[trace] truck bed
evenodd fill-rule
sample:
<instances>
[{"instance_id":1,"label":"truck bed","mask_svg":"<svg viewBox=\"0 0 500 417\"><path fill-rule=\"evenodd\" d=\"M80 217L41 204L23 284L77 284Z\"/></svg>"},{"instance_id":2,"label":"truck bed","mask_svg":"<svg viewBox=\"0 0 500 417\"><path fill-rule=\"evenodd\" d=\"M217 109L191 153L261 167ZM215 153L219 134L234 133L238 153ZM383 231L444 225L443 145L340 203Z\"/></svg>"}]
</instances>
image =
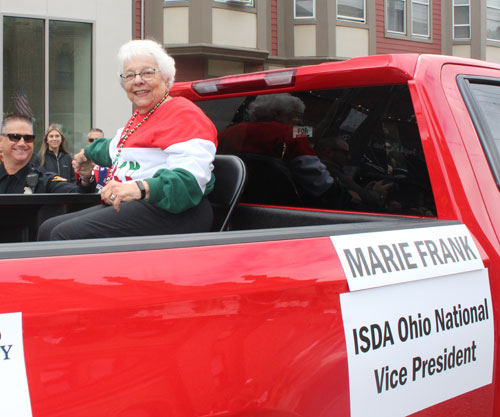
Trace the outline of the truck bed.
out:
<instances>
[{"instance_id":1,"label":"truck bed","mask_svg":"<svg viewBox=\"0 0 500 417\"><path fill-rule=\"evenodd\" d=\"M1 245L0 259L13 259L18 258L73 255L131 251L143 251L187 247L196 247L242 243L260 242L321 237L345 234L422 227L455 223L433 219L351 213L318 211L242 205L236 209L232 219L229 231L179 235L171 235L100 239L92 239L81 241L12 243Z\"/></svg>"}]
</instances>

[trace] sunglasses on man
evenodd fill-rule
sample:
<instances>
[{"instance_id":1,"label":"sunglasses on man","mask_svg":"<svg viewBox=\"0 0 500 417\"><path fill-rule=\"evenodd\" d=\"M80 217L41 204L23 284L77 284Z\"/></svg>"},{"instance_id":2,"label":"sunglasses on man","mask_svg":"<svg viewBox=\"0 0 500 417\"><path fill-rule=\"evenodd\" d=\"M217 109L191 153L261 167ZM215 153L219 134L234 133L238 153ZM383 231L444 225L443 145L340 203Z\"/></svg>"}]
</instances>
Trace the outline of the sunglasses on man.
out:
<instances>
[{"instance_id":1,"label":"sunglasses on man","mask_svg":"<svg viewBox=\"0 0 500 417\"><path fill-rule=\"evenodd\" d=\"M22 138L24 139L25 143L33 143L35 139L35 135L31 134L26 134L6 133L1 133L2 136L4 136L8 137L10 141L15 143L19 142Z\"/></svg>"},{"instance_id":2,"label":"sunglasses on man","mask_svg":"<svg viewBox=\"0 0 500 417\"><path fill-rule=\"evenodd\" d=\"M103 138L101 135L99 138L88 138L88 142L89 144L92 143L97 140Z\"/></svg>"}]
</instances>

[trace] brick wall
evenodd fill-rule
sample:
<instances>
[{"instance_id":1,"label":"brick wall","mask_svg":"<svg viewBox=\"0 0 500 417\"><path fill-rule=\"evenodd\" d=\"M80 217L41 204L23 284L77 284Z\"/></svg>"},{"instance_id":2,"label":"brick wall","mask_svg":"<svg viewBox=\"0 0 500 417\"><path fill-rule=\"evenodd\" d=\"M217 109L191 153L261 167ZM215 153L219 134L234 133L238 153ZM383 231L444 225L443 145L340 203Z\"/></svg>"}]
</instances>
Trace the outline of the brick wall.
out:
<instances>
[{"instance_id":1,"label":"brick wall","mask_svg":"<svg viewBox=\"0 0 500 417\"><path fill-rule=\"evenodd\" d=\"M135 38L140 40L141 36L141 0L136 0L135 3Z\"/></svg>"},{"instance_id":2,"label":"brick wall","mask_svg":"<svg viewBox=\"0 0 500 417\"><path fill-rule=\"evenodd\" d=\"M276 56L278 55L278 29L277 6L277 0L271 0L271 55Z\"/></svg>"}]
</instances>

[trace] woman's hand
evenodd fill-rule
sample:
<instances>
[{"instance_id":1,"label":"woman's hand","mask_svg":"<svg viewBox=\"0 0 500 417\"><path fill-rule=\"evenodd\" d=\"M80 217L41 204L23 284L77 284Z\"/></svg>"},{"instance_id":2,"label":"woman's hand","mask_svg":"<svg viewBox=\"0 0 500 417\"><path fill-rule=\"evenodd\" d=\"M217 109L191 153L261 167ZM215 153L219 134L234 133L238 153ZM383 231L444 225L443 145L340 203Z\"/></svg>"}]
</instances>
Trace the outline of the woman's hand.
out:
<instances>
[{"instance_id":1,"label":"woman's hand","mask_svg":"<svg viewBox=\"0 0 500 417\"><path fill-rule=\"evenodd\" d=\"M82 148L79 153L75 154L72 163L74 171L84 180L88 181L92 174L94 163L86 158Z\"/></svg>"},{"instance_id":2,"label":"woman's hand","mask_svg":"<svg viewBox=\"0 0 500 417\"><path fill-rule=\"evenodd\" d=\"M128 202L141 199L141 192L138 186L135 182L123 183L112 180L102 189L101 196L102 201L109 205L112 205L117 212L121 211L120 210L120 202ZM149 186L147 182L143 180L146 190L146 199L149 195Z\"/></svg>"}]
</instances>

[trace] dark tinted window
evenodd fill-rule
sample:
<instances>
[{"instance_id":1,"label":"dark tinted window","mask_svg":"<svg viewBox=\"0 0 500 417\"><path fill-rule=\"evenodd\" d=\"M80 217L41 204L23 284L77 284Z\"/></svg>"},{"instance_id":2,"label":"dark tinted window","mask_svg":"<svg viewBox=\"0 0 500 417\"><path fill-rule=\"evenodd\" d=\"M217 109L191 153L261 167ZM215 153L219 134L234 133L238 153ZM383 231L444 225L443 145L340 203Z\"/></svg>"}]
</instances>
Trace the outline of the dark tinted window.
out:
<instances>
[{"instance_id":1,"label":"dark tinted window","mask_svg":"<svg viewBox=\"0 0 500 417\"><path fill-rule=\"evenodd\" d=\"M434 216L435 208L420 138L407 85L387 86L328 90L243 97L204 101L197 103L214 122L219 132L219 152L239 155L246 163L250 175L242 202L273 205Z\"/></svg>"},{"instance_id":2,"label":"dark tinted window","mask_svg":"<svg viewBox=\"0 0 500 417\"><path fill-rule=\"evenodd\" d=\"M471 78L464 76L459 76L458 81L464 98L481 141L484 151L497 184L500 188L500 120L499 116L500 112L500 80L484 78Z\"/></svg>"},{"instance_id":3,"label":"dark tinted window","mask_svg":"<svg viewBox=\"0 0 500 417\"><path fill-rule=\"evenodd\" d=\"M471 84L471 88L481 110L485 116L485 120L489 127L494 141L497 152L500 152L500 116L499 118L500 110L500 85L482 84Z\"/></svg>"}]
</instances>

